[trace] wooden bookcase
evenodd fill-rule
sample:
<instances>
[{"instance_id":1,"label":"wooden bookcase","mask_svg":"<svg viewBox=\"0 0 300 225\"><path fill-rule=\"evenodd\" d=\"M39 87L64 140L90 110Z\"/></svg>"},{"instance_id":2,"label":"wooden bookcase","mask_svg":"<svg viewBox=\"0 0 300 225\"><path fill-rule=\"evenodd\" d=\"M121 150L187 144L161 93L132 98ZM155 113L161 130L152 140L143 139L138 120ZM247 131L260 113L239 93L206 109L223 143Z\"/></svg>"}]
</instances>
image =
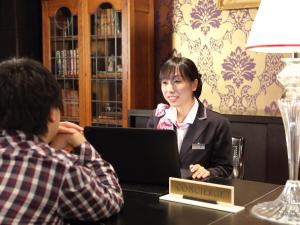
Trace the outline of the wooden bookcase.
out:
<instances>
[{"instance_id":1,"label":"wooden bookcase","mask_svg":"<svg viewBox=\"0 0 300 225\"><path fill-rule=\"evenodd\" d=\"M127 118L128 110L132 108L153 108L153 47L154 9L153 0L42 0L43 24L43 64L53 72L61 86L64 105L64 112L61 119L76 122L83 126L87 125L102 126L127 126Z\"/></svg>"}]
</instances>

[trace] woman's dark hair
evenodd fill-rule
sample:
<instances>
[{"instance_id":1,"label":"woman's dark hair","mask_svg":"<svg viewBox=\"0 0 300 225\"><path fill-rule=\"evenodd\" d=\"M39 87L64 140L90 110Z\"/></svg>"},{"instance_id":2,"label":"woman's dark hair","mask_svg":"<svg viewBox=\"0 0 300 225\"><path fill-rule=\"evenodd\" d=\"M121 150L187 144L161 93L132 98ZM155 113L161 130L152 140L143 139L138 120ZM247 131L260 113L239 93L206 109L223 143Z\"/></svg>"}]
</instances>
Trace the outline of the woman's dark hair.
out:
<instances>
[{"instance_id":1,"label":"woman's dark hair","mask_svg":"<svg viewBox=\"0 0 300 225\"><path fill-rule=\"evenodd\" d=\"M201 94L202 89L202 85L201 74L199 73L197 68L193 61L187 58L183 57L172 57L163 64L160 70L159 78L160 80L161 81L165 79L170 79L172 75L174 75L177 69L182 77L191 81L198 80L198 84L197 88L194 92L194 96L198 99Z\"/></svg>"},{"instance_id":2,"label":"woman's dark hair","mask_svg":"<svg viewBox=\"0 0 300 225\"><path fill-rule=\"evenodd\" d=\"M21 130L27 134L43 135L47 133L48 129L48 119L51 108L57 108L62 111L63 107L60 88L53 74L52 74L38 62L27 58L14 58L0 63L0 129L5 129L10 131Z\"/></svg>"}]
</instances>

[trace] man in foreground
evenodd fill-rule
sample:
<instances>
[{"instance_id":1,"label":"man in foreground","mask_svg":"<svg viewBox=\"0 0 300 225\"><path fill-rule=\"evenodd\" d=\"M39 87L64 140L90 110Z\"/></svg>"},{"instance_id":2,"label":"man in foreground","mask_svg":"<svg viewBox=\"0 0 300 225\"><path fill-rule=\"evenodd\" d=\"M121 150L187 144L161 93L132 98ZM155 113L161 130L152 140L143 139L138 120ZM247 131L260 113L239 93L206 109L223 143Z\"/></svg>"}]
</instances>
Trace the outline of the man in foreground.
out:
<instances>
[{"instance_id":1,"label":"man in foreground","mask_svg":"<svg viewBox=\"0 0 300 225\"><path fill-rule=\"evenodd\" d=\"M63 108L59 86L53 75L38 62L24 58L22 59L12 59L0 63L0 224L64 224L65 219L93 221L108 217L120 211L123 204L122 192L116 175L112 166L102 158L86 140L82 133L83 129L78 125L68 122L60 122L60 115ZM68 145L74 150L70 153L63 149Z\"/></svg>"}]
</instances>

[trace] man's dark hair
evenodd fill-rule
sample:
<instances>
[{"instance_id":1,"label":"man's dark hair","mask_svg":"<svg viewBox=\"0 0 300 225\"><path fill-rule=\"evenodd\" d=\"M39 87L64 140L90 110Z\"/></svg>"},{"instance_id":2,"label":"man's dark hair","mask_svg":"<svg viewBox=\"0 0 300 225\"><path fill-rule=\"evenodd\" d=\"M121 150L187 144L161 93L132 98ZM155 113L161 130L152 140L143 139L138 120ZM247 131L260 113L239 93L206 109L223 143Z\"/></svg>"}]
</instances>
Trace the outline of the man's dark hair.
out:
<instances>
[{"instance_id":1,"label":"man's dark hair","mask_svg":"<svg viewBox=\"0 0 300 225\"><path fill-rule=\"evenodd\" d=\"M202 90L202 83L201 76L203 76L199 73L197 68L193 61L187 58L174 56L165 62L161 67L159 76L160 80L161 81L165 79L170 79L171 76L175 74L177 67L179 71L181 76L185 79L187 79L191 81L198 80L198 84L197 88L194 92L194 96L198 99L201 94Z\"/></svg>"},{"instance_id":2,"label":"man's dark hair","mask_svg":"<svg viewBox=\"0 0 300 225\"><path fill-rule=\"evenodd\" d=\"M38 62L27 58L13 58L0 63L0 129L5 129L11 131L20 130L28 134L42 135L47 133L48 129L48 122L50 110L52 108L57 108L62 111L63 108L60 88L53 74L52 74Z\"/></svg>"}]
</instances>

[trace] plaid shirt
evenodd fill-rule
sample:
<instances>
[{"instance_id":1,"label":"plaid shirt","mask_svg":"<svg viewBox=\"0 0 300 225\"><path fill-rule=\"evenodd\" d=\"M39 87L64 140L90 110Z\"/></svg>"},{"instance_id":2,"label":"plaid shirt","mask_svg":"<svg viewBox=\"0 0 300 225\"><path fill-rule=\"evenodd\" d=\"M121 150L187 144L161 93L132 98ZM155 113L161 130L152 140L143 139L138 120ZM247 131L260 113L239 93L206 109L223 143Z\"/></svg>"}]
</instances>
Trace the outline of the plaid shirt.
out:
<instances>
[{"instance_id":1,"label":"plaid shirt","mask_svg":"<svg viewBox=\"0 0 300 225\"><path fill-rule=\"evenodd\" d=\"M83 220L97 220L108 217L118 212L123 204L122 192L116 175L113 168L108 162L104 161L101 157L90 144L86 142L82 144L74 150L74 154L70 154L62 150L55 150L43 142L39 137L26 135L22 132L18 131L14 132L8 132L4 130L0 130L0 224L65 224L64 219Z\"/></svg>"}]
</instances>

